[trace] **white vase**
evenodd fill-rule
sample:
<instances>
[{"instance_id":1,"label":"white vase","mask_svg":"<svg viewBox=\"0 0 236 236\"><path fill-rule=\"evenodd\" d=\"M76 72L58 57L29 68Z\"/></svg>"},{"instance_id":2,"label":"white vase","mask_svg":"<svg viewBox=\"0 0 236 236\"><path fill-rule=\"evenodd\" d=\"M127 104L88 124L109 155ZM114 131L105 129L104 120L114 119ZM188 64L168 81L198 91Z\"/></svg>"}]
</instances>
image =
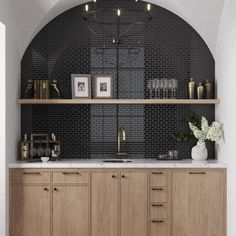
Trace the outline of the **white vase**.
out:
<instances>
[{"instance_id":1,"label":"white vase","mask_svg":"<svg viewBox=\"0 0 236 236\"><path fill-rule=\"evenodd\" d=\"M192 152L191 155L193 160L196 161L204 161L206 160L208 156L208 152L204 142L200 143L198 141L198 144L192 148Z\"/></svg>"}]
</instances>

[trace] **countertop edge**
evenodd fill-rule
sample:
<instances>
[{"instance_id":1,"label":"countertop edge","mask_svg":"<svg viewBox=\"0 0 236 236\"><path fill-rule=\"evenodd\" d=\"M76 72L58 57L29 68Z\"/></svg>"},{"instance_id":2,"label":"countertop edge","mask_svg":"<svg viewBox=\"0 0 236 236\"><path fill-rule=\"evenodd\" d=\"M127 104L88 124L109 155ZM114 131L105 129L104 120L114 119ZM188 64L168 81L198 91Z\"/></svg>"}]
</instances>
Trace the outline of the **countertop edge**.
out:
<instances>
[{"instance_id":1,"label":"countertop edge","mask_svg":"<svg viewBox=\"0 0 236 236\"><path fill-rule=\"evenodd\" d=\"M85 169L129 169L157 169L155 168L164 169L168 169L177 168L175 169L199 168L220 169L224 169L228 167L225 163L215 160L210 160L201 162L197 162L189 160L175 161L171 161L166 162L146 159L146 160L141 159L141 160L137 159L132 163L104 163L103 164L101 160L97 160L82 160L57 162L45 163L29 163L23 162L25 163L19 162L9 163L8 166L9 169L24 168L52 169L74 168Z\"/></svg>"}]
</instances>

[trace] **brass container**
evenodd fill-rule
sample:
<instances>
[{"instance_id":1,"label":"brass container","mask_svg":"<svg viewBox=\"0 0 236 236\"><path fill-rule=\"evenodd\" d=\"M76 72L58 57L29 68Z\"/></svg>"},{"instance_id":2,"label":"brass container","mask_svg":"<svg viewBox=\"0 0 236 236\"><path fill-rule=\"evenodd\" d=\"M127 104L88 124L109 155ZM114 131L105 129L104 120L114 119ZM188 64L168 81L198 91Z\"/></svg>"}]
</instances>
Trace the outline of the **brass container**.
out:
<instances>
[{"instance_id":1,"label":"brass container","mask_svg":"<svg viewBox=\"0 0 236 236\"><path fill-rule=\"evenodd\" d=\"M203 99L204 89L203 85L201 84L203 83L199 83L197 87L197 98L199 99Z\"/></svg>"},{"instance_id":2,"label":"brass container","mask_svg":"<svg viewBox=\"0 0 236 236\"><path fill-rule=\"evenodd\" d=\"M188 83L188 95L189 99L195 99L195 85L196 85L195 81L191 78L191 79Z\"/></svg>"},{"instance_id":3,"label":"brass container","mask_svg":"<svg viewBox=\"0 0 236 236\"><path fill-rule=\"evenodd\" d=\"M207 79L205 84L206 92L206 97L207 99L211 99L212 97L212 85L210 81L208 80Z\"/></svg>"}]
</instances>

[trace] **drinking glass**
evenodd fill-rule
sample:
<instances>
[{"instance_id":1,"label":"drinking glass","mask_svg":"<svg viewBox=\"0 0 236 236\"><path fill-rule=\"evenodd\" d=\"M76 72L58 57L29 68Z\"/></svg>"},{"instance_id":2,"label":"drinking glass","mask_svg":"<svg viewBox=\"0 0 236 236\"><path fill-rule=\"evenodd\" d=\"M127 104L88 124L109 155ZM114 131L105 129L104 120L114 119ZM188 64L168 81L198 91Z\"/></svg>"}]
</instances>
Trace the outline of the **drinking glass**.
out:
<instances>
[{"instance_id":1,"label":"drinking glass","mask_svg":"<svg viewBox=\"0 0 236 236\"><path fill-rule=\"evenodd\" d=\"M176 98L176 91L178 88L178 81L175 79L173 79L173 98Z\"/></svg>"},{"instance_id":2,"label":"drinking glass","mask_svg":"<svg viewBox=\"0 0 236 236\"><path fill-rule=\"evenodd\" d=\"M156 88L157 94L156 98L160 99L160 83L161 85L160 81L161 83L160 79L156 79Z\"/></svg>"},{"instance_id":3,"label":"drinking glass","mask_svg":"<svg viewBox=\"0 0 236 236\"><path fill-rule=\"evenodd\" d=\"M160 81L160 98L163 98L164 96L164 90L163 92L164 86L164 81L162 78Z\"/></svg>"},{"instance_id":4,"label":"drinking glass","mask_svg":"<svg viewBox=\"0 0 236 236\"><path fill-rule=\"evenodd\" d=\"M60 156L60 151L61 153L60 146L61 145L55 145L54 148L54 153L58 156Z\"/></svg>"},{"instance_id":5,"label":"drinking glass","mask_svg":"<svg viewBox=\"0 0 236 236\"><path fill-rule=\"evenodd\" d=\"M164 99L167 98L168 84L168 79L164 78L163 81L163 86L164 84L163 89L163 97Z\"/></svg>"},{"instance_id":6,"label":"drinking glass","mask_svg":"<svg viewBox=\"0 0 236 236\"><path fill-rule=\"evenodd\" d=\"M151 100L152 96L152 80L148 80L147 83L147 88L149 92L149 97Z\"/></svg>"},{"instance_id":7,"label":"drinking glass","mask_svg":"<svg viewBox=\"0 0 236 236\"><path fill-rule=\"evenodd\" d=\"M154 92L154 98L156 98L156 80L154 78L152 81L152 89Z\"/></svg>"}]
</instances>

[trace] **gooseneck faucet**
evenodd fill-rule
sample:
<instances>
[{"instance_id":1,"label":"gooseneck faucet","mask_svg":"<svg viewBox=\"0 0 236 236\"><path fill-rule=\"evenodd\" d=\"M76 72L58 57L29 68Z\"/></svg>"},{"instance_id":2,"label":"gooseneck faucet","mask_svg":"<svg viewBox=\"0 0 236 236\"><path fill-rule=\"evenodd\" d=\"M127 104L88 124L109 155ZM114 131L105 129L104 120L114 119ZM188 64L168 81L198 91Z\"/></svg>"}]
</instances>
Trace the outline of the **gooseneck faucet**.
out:
<instances>
[{"instance_id":1,"label":"gooseneck faucet","mask_svg":"<svg viewBox=\"0 0 236 236\"><path fill-rule=\"evenodd\" d=\"M126 141L126 132L124 128L120 127L119 129L118 127L118 132L117 143L118 141L117 150L117 158L120 158L122 156L127 156L127 153L123 152L121 152L121 139L120 135L121 137L121 131L122 133L122 140L125 141Z\"/></svg>"}]
</instances>

